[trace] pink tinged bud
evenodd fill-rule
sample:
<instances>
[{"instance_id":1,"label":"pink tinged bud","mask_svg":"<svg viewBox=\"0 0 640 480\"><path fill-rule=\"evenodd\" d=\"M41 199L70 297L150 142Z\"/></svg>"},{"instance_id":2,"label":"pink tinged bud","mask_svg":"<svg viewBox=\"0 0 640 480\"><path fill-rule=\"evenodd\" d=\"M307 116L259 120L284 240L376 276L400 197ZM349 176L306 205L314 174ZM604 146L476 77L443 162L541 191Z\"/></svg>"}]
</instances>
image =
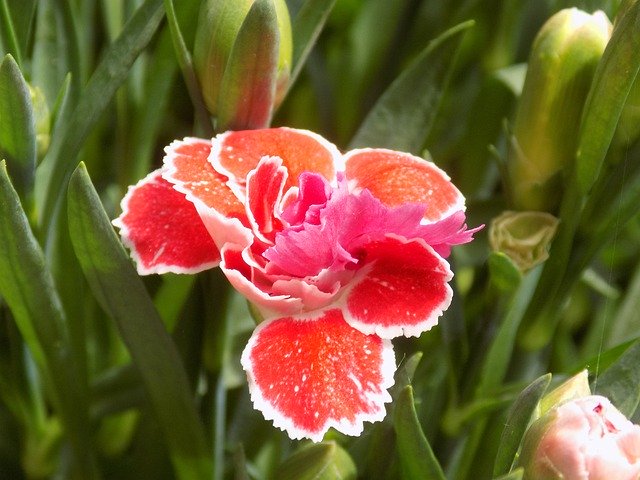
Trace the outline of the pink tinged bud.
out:
<instances>
[{"instance_id":1,"label":"pink tinged bud","mask_svg":"<svg viewBox=\"0 0 640 480\"><path fill-rule=\"evenodd\" d=\"M615 408L607 398L601 396L593 395L569 401L553 409L532 424L525 435L520 463L525 469L524 480L553 480L557 479L572 480L637 480L640 476L640 426L634 424Z\"/></svg>"},{"instance_id":2,"label":"pink tinged bud","mask_svg":"<svg viewBox=\"0 0 640 480\"><path fill-rule=\"evenodd\" d=\"M260 116L270 115L272 109L277 107L283 99L288 87L292 58L292 36L290 18L285 0L205 0L202 4L194 43L194 64L206 106L212 115L219 116L223 108L223 116L248 115L247 111L260 110ZM226 121L223 130L229 128L257 128L256 124L234 125L234 118Z\"/></svg>"}]
</instances>

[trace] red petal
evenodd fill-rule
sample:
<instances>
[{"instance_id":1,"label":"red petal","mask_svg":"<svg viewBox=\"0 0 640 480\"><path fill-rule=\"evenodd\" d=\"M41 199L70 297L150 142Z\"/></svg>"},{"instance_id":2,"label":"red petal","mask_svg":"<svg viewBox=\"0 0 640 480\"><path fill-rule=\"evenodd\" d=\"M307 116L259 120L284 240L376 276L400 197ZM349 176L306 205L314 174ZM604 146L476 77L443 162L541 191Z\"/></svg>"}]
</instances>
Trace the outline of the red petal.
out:
<instances>
[{"instance_id":1,"label":"red petal","mask_svg":"<svg viewBox=\"0 0 640 480\"><path fill-rule=\"evenodd\" d=\"M430 221L436 221L444 218L459 210L464 210L465 199L458 189L452 184L447 174L432 163L421 158L405 153L381 149L359 149L346 153L345 158L347 179L351 181L355 180L358 187L369 189L378 199L389 206L396 206L406 203L421 203L428 206L424 217Z\"/></svg>"},{"instance_id":2,"label":"red petal","mask_svg":"<svg viewBox=\"0 0 640 480\"><path fill-rule=\"evenodd\" d=\"M276 207L282 196L283 187L287 177L287 171L282 166L282 161L277 157L263 157L256 168L249 173L247 179L247 201L249 221L253 226L257 237L261 240L273 244L276 233L282 230L282 222L275 217Z\"/></svg>"},{"instance_id":3,"label":"red petal","mask_svg":"<svg viewBox=\"0 0 640 480\"><path fill-rule=\"evenodd\" d=\"M208 159L211 149L211 142L207 140L194 138L186 138L182 140L176 140L165 149L166 155L164 159L165 167L164 178L173 184L177 190L185 194L188 200L194 202L199 207L212 208L226 217L245 218L244 207L227 185L228 178L215 171Z\"/></svg>"},{"instance_id":4,"label":"red petal","mask_svg":"<svg viewBox=\"0 0 640 480\"><path fill-rule=\"evenodd\" d=\"M316 172L331 180L335 178L336 169L341 169L342 162L340 153L335 146L317 134L303 130L298 130L283 127L279 128L228 132L217 136L214 142L211 160L216 169L242 184L250 171L255 168L262 157L267 156L276 156L281 158L289 173L287 188L297 185L299 175L306 171Z\"/></svg>"},{"instance_id":5,"label":"red petal","mask_svg":"<svg viewBox=\"0 0 640 480\"><path fill-rule=\"evenodd\" d=\"M368 244L364 248L364 264L345 290L341 302L346 303L345 318L350 325L367 334L374 333L384 338L392 338L403 335L408 336L417 336L433 327L437 322L438 318L449 305L452 297L452 291L447 282L453 277L447 262L438 255L421 239L407 240L400 237L390 236L384 240Z\"/></svg>"},{"instance_id":6,"label":"red petal","mask_svg":"<svg viewBox=\"0 0 640 480\"><path fill-rule=\"evenodd\" d=\"M352 328L344 321L339 310L322 311L320 318L298 317L280 318L265 322L256 329L242 355L242 363L248 375L251 394L255 407L261 411L267 419L273 420L275 426L286 431L292 439L305 438L319 441L331 426L348 435L359 435L363 429L363 421L377 422L385 417L384 403L392 400L386 389L392 385L395 361L391 343L374 335L367 336Z\"/></svg>"},{"instance_id":7,"label":"red petal","mask_svg":"<svg viewBox=\"0 0 640 480\"><path fill-rule=\"evenodd\" d=\"M140 274L163 273L169 272L180 273L193 273L217 266L220 259L218 250L203 224L193 204L185 199L184 195L176 191L169 182L163 179L161 170L156 170L131 188L121 202L122 214L112 223L119 228L124 244L130 249Z\"/></svg>"}]
</instances>

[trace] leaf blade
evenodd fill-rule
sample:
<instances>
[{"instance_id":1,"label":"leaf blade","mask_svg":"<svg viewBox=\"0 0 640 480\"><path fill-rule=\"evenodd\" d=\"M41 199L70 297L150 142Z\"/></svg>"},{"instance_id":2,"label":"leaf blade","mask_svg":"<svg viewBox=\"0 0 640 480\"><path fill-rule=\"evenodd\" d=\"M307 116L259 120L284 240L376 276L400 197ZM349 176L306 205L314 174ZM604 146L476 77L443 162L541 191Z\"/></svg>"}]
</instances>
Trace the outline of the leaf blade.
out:
<instances>
[{"instance_id":1,"label":"leaf blade","mask_svg":"<svg viewBox=\"0 0 640 480\"><path fill-rule=\"evenodd\" d=\"M382 147L415 153L419 153L434 122L437 109L454 65L455 58L465 32L474 24L470 21L458 25L450 29L431 42L421 53L408 68L403 71L383 94L366 117L350 143L350 148L371 147Z\"/></svg>"},{"instance_id":2,"label":"leaf blade","mask_svg":"<svg viewBox=\"0 0 640 480\"><path fill-rule=\"evenodd\" d=\"M52 218L68 179L75 165L77 156L87 136L106 108L117 89L127 77L130 67L151 39L159 26L164 14L162 0L146 0L136 11L134 15L125 26L121 34L104 55L102 60L96 69L83 92L65 130L55 137L50 149L37 173L37 179L41 185L41 209L40 222L43 227L43 234L46 235Z\"/></svg>"},{"instance_id":3,"label":"leaf blade","mask_svg":"<svg viewBox=\"0 0 640 480\"><path fill-rule=\"evenodd\" d=\"M69 222L74 248L86 277L97 299L115 320L122 337L138 370L161 428L178 477L183 479L206 478L211 474L212 465L201 423L196 412L187 377L179 355L140 279L134 269L112 227L85 169L81 163L70 179L68 195L69 205Z\"/></svg>"},{"instance_id":4,"label":"leaf blade","mask_svg":"<svg viewBox=\"0 0 640 480\"><path fill-rule=\"evenodd\" d=\"M11 55L6 55L0 66L0 159L7 159L7 166L15 187L26 208L31 198L34 186L36 158L36 143L35 120L30 93L26 82L16 62Z\"/></svg>"},{"instance_id":5,"label":"leaf blade","mask_svg":"<svg viewBox=\"0 0 640 480\"><path fill-rule=\"evenodd\" d=\"M592 188L598 177L613 137L626 100L640 69L640 57L637 53L640 48L640 3L635 3L624 15L614 31L596 71L589 95L585 104L581 125L575 172L575 179L582 194L586 195Z\"/></svg>"},{"instance_id":6,"label":"leaf blade","mask_svg":"<svg viewBox=\"0 0 640 480\"><path fill-rule=\"evenodd\" d=\"M428 480L447 480L435 456L427 439L422 430L415 410L412 387L408 384L400 393L396 401L394 425L397 437L397 447L403 471L405 478L422 478Z\"/></svg>"},{"instance_id":7,"label":"leaf blade","mask_svg":"<svg viewBox=\"0 0 640 480\"><path fill-rule=\"evenodd\" d=\"M537 379L524 389L513 404L508 415L500 441L494 465L493 476L496 477L509 473L515 457L519 448L520 442L539 401L546 391L551 380L551 374L546 374Z\"/></svg>"}]
</instances>

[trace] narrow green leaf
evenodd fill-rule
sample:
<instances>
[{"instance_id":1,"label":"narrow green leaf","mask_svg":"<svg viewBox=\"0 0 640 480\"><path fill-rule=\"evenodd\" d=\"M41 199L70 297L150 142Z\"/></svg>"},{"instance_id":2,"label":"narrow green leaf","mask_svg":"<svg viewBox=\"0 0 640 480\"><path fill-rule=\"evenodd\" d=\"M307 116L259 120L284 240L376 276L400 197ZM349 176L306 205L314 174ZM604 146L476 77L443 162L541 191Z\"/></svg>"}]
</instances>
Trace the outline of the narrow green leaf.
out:
<instances>
[{"instance_id":1,"label":"narrow green leaf","mask_svg":"<svg viewBox=\"0 0 640 480\"><path fill-rule=\"evenodd\" d=\"M415 408L412 388L409 384L401 392L395 403L395 412L394 425L397 438L397 446L404 478L419 478L427 480L446 480L442 469L435 456L419 422Z\"/></svg>"},{"instance_id":2,"label":"narrow green leaf","mask_svg":"<svg viewBox=\"0 0 640 480\"><path fill-rule=\"evenodd\" d=\"M119 165L122 170L120 177L122 188L135 183L149 172L155 152L154 150L162 123L165 119L165 112L171 96L171 89L175 85L177 66L172 54L173 49L169 30L165 29L159 37L153 55L145 72L145 76L143 92L144 97L135 113L132 137L133 142L130 158L123 158Z\"/></svg>"},{"instance_id":3,"label":"narrow green leaf","mask_svg":"<svg viewBox=\"0 0 640 480\"><path fill-rule=\"evenodd\" d=\"M474 24L470 21L458 25L450 29L431 42L408 68L402 72L380 98L363 122L350 144L350 148L367 147L383 147L416 153L420 152L433 125L440 101L445 90L454 65L456 55L466 31Z\"/></svg>"},{"instance_id":4,"label":"narrow green leaf","mask_svg":"<svg viewBox=\"0 0 640 480\"><path fill-rule=\"evenodd\" d=\"M638 366L640 362L640 341L636 341L603 373L592 382L591 388L594 393L608 397L611 401L625 416L630 417L635 413L640 403L640 370Z\"/></svg>"},{"instance_id":5,"label":"narrow green leaf","mask_svg":"<svg viewBox=\"0 0 640 480\"><path fill-rule=\"evenodd\" d=\"M263 128L268 126L271 120L275 98L279 52L279 35L276 10L273 0L256 0L252 5L238 33L223 76L218 101L218 131Z\"/></svg>"},{"instance_id":6,"label":"narrow green leaf","mask_svg":"<svg viewBox=\"0 0 640 480\"><path fill-rule=\"evenodd\" d=\"M43 234L47 235L48 228L68 179L76 162L76 158L86 138L107 107L117 89L126 78L133 63L154 35L163 17L162 0L146 0L127 23L118 39L111 45L89 81L64 131L56 136L37 174L37 181L42 184L38 194L42 196L40 221L43 226Z\"/></svg>"},{"instance_id":7,"label":"narrow green leaf","mask_svg":"<svg viewBox=\"0 0 640 480\"><path fill-rule=\"evenodd\" d=\"M35 121L29 88L17 64L11 56L7 55L0 65L0 159L5 159L13 184L16 189L26 208L28 208L31 200L34 185L36 158L36 142Z\"/></svg>"},{"instance_id":8,"label":"narrow green leaf","mask_svg":"<svg viewBox=\"0 0 640 480\"><path fill-rule=\"evenodd\" d=\"M493 480L522 480L522 479L524 475L524 470L523 468L519 468L509 473L499 477L498 477Z\"/></svg>"},{"instance_id":9,"label":"narrow green leaf","mask_svg":"<svg viewBox=\"0 0 640 480\"><path fill-rule=\"evenodd\" d=\"M82 479L96 478L96 468L91 450L88 416L88 395L86 391L86 383L78 373L65 326L65 315L50 272L46 267L44 255L31 231L27 218L20 204L19 198L9 179L4 160L0 165L0 241L4 251L0 257L0 294L9 306L18 327L52 393L54 408L61 418L74 454L71 467L73 478Z\"/></svg>"},{"instance_id":10,"label":"narrow green leaf","mask_svg":"<svg viewBox=\"0 0 640 480\"><path fill-rule=\"evenodd\" d=\"M189 94L195 111L196 118L199 124L199 128L203 128L203 135L209 136L213 133L209 117L201 91L194 67L191 55L184 40L175 10L173 0L164 0L165 9L167 16L168 24L176 56Z\"/></svg>"},{"instance_id":11,"label":"narrow green leaf","mask_svg":"<svg viewBox=\"0 0 640 480\"><path fill-rule=\"evenodd\" d=\"M10 8L11 16L15 30L16 37L19 47L22 52L26 52L28 48L32 32L32 27L34 20L36 9L37 0L15 0L10 2Z\"/></svg>"},{"instance_id":12,"label":"narrow green leaf","mask_svg":"<svg viewBox=\"0 0 640 480\"><path fill-rule=\"evenodd\" d=\"M8 50L9 54L13 55L20 65L22 62L22 54L14 23L7 0L0 0L0 39Z\"/></svg>"},{"instance_id":13,"label":"narrow green leaf","mask_svg":"<svg viewBox=\"0 0 640 480\"><path fill-rule=\"evenodd\" d=\"M183 479L210 478L212 465L202 426L198 417L187 377L177 350L144 287L114 231L83 164L72 175L69 185L68 210L70 230L75 250L83 270L96 297L103 307L114 319L145 387L171 456L177 477Z\"/></svg>"},{"instance_id":14,"label":"narrow green leaf","mask_svg":"<svg viewBox=\"0 0 640 480\"><path fill-rule=\"evenodd\" d=\"M488 352L482 368L480 382L476 391L476 398L482 398L489 395L502 384L508 368L515 344L516 336L527 307L532 296L540 275L541 267L536 267L523 277L522 281L511 299L508 309L491 345Z\"/></svg>"},{"instance_id":15,"label":"narrow green leaf","mask_svg":"<svg viewBox=\"0 0 640 480\"><path fill-rule=\"evenodd\" d=\"M625 13L615 28L596 71L592 86L584 108L579 140L575 172L579 189L584 196L590 191L597 179L613 137L627 97L640 69L640 11L640 3L636 2Z\"/></svg>"},{"instance_id":16,"label":"narrow green leaf","mask_svg":"<svg viewBox=\"0 0 640 480\"><path fill-rule=\"evenodd\" d=\"M33 52L31 56L31 82L43 91L48 104L51 107L66 78L69 74L74 75L70 66L70 53L68 45L68 33L63 26L60 11L55 4L56 0L39 0L36 16ZM80 82L80 78L73 77L75 82ZM74 101L77 99L74 94L70 94ZM77 87L73 91L77 94Z\"/></svg>"},{"instance_id":17,"label":"narrow green leaf","mask_svg":"<svg viewBox=\"0 0 640 480\"><path fill-rule=\"evenodd\" d=\"M418 351L414 353L409 357L403 360L403 361L398 367L394 376L395 378L394 384L390 391L391 394L394 399L403 392L404 387L411 384L416 370L423 356L423 352Z\"/></svg>"},{"instance_id":18,"label":"narrow green leaf","mask_svg":"<svg viewBox=\"0 0 640 480\"><path fill-rule=\"evenodd\" d=\"M293 67L290 79L290 86L294 84L296 79L301 71L307 58L319 36L325 23L337 0L307 0L301 7L292 22L293 44Z\"/></svg>"},{"instance_id":19,"label":"narrow green leaf","mask_svg":"<svg viewBox=\"0 0 640 480\"><path fill-rule=\"evenodd\" d=\"M513 463L523 436L535 410L540 400L546 391L551 380L551 374L546 374L537 379L524 389L514 402L508 414L506 423L500 441L494 465L493 475L496 476L507 474L510 470Z\"/></svg>"}]
</instances>

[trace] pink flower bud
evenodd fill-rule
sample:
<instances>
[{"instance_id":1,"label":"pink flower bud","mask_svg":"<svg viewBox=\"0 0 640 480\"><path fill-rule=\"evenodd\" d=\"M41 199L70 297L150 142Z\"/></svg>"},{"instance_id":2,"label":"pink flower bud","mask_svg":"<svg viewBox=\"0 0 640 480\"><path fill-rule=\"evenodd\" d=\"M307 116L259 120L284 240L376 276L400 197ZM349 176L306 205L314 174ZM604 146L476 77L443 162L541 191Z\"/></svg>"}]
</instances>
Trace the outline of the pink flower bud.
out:
<instances>
[{"instance_id":1,"label":"pink flower bud","mask_svg":"<svg viewBox=\"0 0 640 480\"><path fill-rule=\"evenodd\" d=\"M525 468L524 480L551 480L555 479L574 480L637 480L640 476L640 426L634 424L615 408L607 398L601 396L593 395L569 401L553 409L532 424L525 436L520 462Z\"/></svg>"}]
</instances>

